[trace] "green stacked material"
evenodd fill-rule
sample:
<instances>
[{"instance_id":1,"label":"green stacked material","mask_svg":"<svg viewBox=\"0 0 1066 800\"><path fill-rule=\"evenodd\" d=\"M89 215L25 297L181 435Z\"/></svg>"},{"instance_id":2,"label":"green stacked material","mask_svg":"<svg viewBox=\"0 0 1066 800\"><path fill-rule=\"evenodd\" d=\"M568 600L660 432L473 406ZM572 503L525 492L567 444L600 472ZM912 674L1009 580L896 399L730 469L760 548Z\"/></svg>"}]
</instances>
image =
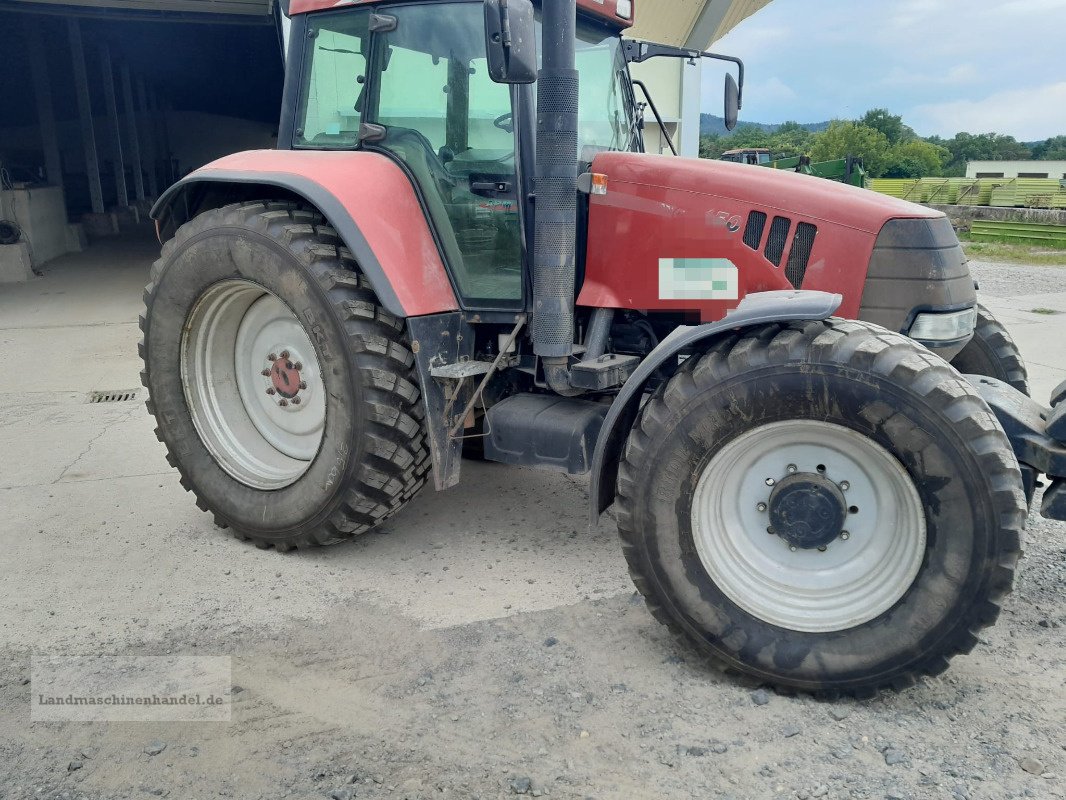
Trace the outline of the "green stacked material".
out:
<instances>
[{"instance_id":1,"label":"green stacked material","mask_svg":"<svg viewBox=\"0 0 1066 800\"><path fill-rule=\"evenodd\" d=\"M1039 223L987 220L974 220L970 227L970 236L977 241L990 239L1015 241L1030 244L1066 247L1066 226Z\"/></svg>"},{"instance_id":2,"label":"green stacked material","mask_svg":"<svg viewBox=\"0 0 1066 800\"><path fill-rule=\"evenodd\" d=\"M886 179L867 179L867 188L888 195L916 202L936 204L980 205L985 206L1043 208L1066 208L1066 189L1058 179L1008 179L998 178L978 179L956 178Z\"/></svg>"},{"instance_id":3,"label":"green stacked material","mask_svg":"<svg viewBox=\"0 0 1066 800\"><path fill-rule=\"evenodd\" d=\"M874 191L901 199L905 198L910 199L908 195L918 183L918 179L906 179L878 178L867 180L866 188L870 189Z\"/></svg>"},{"instance_id":4,"label":"green stacked material","mask_svg":"<svg viewBox=\"0 0 1066 800\"><path fill-rule=\"evenodd\" d=\"M1016 207L1051 208L1056 207L1056 198L1066 196L1066 191L1057 179L1029 179L1019 178L1007 182L992 191L991 204L995 206Z\"/></svg>"}]
</instances>

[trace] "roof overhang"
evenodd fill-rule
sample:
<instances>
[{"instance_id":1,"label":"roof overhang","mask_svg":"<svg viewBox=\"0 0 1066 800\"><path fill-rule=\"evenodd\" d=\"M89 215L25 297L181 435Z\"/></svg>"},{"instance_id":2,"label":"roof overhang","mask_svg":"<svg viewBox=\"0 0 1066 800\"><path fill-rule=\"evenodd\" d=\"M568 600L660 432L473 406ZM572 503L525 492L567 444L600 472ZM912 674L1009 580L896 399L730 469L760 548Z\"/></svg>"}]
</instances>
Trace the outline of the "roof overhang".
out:
<instances>
[{"instance_id":1,"label":"roof overhang","mask_svg":"<svg viewBox=\"0 0 1066 800\"><path fill-rule=\"evenodd\" d=\"M636 0L635 24L627 35L640 39L696 49L705 50L742 21L768 4L771 0Z\"/></svg>"}]
</instances>

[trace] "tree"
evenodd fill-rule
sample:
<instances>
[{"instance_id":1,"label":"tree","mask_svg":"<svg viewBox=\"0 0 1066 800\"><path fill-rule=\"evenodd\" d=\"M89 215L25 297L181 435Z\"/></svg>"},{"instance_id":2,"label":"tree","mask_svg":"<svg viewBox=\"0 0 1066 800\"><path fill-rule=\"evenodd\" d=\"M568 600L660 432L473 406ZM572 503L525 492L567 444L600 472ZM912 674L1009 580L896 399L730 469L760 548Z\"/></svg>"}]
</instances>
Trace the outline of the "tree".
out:
<instances>
[{"instance_id":1,"label":"tree","mask_svg":"<svg viewBox=\"0 0 1066 800\"><path fill-rule=\"evenodd\" d=\"M886 137L890 144L895 145L916 137L914 131L903 123L901 116L891 114L886 108L876 108L868 111L857 123L881 132Z\"/></svg>"},{"instance_id":2,"label":"tree","mask_svg":"<svg viewBox=\"0 0 1066 800\"><path fill-rule=\"evenodd\" d=\"M880 177L889 165L892 146L885 135L880 131L855 122L833 121L827 130L812 137L809 154L813 162L818 162L844 158L848 156L861 157L867 172L871 177Z\"/></svg>"},{"instance_id":3,"label":"tree","mask_svg":"<svg viewBox=\"0 0 1066 800\"><path fill-rule=\"evenodd\" d=\"M1032 158L1042 160L1066 160L1066 135L1061 135L1048 138L1046 141L1036 145L1032 148Z\"/></svg>"},{"instance_id":4,"label":"tree","mask_svg":"<svg viewBox=\"0 0 1066 800\"><path fill-rule=\"evenodd\" d=\"M1020 143L1013 137L994 133L974 134L960 132L951 139L943 141L943 146L950 152L950 157L944 169L944 175L964 176L968 160L1019 160L1031 158L1031 152L1024 144Z\"/></svg>"},{"instance_id":5,"label":"tree","mask_svg":"<svg viewBox=\"0 0 1066 800\"><path fill-rule=\"evenodd\" d=\"M787 157L806 154L813 134L796 121L788 121L781 124L772 135L768 138L766 146L770 149L775 156L783 156Z\"/></svg>"},{"instance_id":6,"label":"tree","mask_svg":"<svg viewBox=\"0 0 1066 800\"><path fill-rule=\"evenodd\" d=\"M882 176L890 178L915 178L937 176L941 174L943 162L950 154L944 148L920 139L901 142L893 147L889 154L889 162Z\"/></svg>"}]
</instances>

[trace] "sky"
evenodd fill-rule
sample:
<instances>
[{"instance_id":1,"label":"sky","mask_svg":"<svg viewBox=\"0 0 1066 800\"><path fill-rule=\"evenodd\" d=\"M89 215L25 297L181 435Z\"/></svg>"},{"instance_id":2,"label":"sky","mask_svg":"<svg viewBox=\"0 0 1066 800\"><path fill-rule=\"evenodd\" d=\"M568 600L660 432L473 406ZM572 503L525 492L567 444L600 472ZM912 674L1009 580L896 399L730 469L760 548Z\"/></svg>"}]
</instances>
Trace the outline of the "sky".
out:
<instances>
[{"instance_id":1,"label":"sky","mask_svg":"<svg viewBox=\"0 0 1066 800\"><path fill-rule=\"evenodd\" d=\"M746 76L741 121L777 123L789 120L804 122L857 118L871 108L888 108L920 135L997 132L1030 142L1066 132L1066 0L774 0L713 45L713 51L738 56L745 62ZM721 115L721 72L709 73L703 83L703 111Z\"/></svg>"}]
</instances>

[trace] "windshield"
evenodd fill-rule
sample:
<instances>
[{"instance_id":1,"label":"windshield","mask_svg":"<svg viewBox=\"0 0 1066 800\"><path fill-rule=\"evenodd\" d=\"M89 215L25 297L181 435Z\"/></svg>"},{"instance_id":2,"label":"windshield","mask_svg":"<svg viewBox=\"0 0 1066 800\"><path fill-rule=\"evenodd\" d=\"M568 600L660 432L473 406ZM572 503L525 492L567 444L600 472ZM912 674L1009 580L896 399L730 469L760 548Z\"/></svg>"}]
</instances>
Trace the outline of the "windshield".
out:
<instances>
[{"instance_id":1,"label":"windshield","mask_svg":"<svg viewBox=\"0 0 1066 800\"><path fill-rule=\"evenodd\" d=\"M307 48L294 146L321 149L345 149L357 146L359 127L369 104L367 73L370 38L368 30L369 13L349 12L315 15L308 35L313 44ZM630 79L619 36L588 21L577 22L576 65L579 75L578 156L587 165L597 152L639 150L639 135ZM398 57L423 61L420 81L412 81L403 86L376 88L382 104L375 122L394 125L406 124L409 108L424 105L415 100L447 83L445 62L429 38L416 50ZM506 131L494 127L486 109L471 107L471 114L476 117L470 127L468 147L509 151L512 146ZM474 70L472 82L487 83L484 55L470 64ZM414 28L408 25L392 34L394 50L406 46L400 39ZM478 103L494 89L506 100L508 91L501 85L488 85L479 94ZM437 149L445 143L444 128L426 134ZM469 27L470 46L480 45L481 23ZM436 98L442 109L448 102L447 95L438 92ZM498 102L489 105L496 113ZM536 34L541 39L539 19Z\"/></svg>"},{"instance_id":2,"label":"windshield","mask_svg":"<svg viewBox=\"0 0 1066 800\"><path fill-rule=\"evenodd\" d=\"M577 32L576 63L580 82L578 139L580 160L587 163L599 151L627 151L632 149L636 133L634 106L627 64L622 52L620 37L607 33L595 26L579 23Z\"/></svg>"}]
</instances>

